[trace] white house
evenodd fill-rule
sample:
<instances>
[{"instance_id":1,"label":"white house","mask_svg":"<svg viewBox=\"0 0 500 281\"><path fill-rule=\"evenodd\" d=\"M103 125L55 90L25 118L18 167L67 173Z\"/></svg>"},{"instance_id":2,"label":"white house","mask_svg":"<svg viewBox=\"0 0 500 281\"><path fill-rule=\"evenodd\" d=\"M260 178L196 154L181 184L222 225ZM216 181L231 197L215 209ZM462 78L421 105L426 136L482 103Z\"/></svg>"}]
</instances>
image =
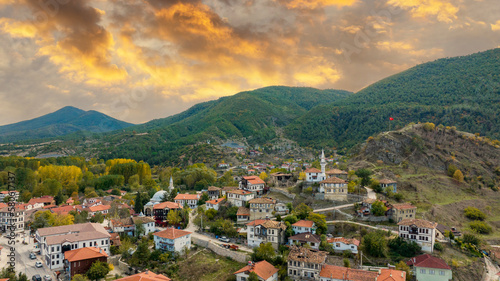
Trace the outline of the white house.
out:
<instances>
[{"instance_id":1,"label":"white house","mask_svg":"<svg viewBox=\"0 0 500 281\"><path fill-rule=\"evenodd\" d=\"M53 227L41 228L36 231L35 238L40 246L41 254L49 269L58 269L63 267L64 253L65 251L89 247L98 247L104 250L110 256L110 235L102 225L97 223L84 223L82 224L68 225Z\"/></svg>"},{"instance_id":2,"label":"white house","mask_svg":"<svg viewBox=\"0 0 500 281\"><path fill-rule=\"evenodd\" d=\"M248 202L255 197L254 193L244 190L239 189L235 190L227 191L227 199L233 206L242 207L240 206L245 206L247 202Z\"/></svg>"},{"instance_id":3,"label":"white house","mask_svg":"<svg viewBox=\"0 0 500 281\"><path fill-rule=\"evenodd\" d=\"M283 222L274 221L267 219L259 219L246 224L247 228L247 239L249 247L258 247L262 243L271 242L274 248L278 250L278 246L285 243L285 238L286 224Z\"/></svg>"},{"instance_id":4,"label":"white house","mask_svg":"<svg viewBox=\"0 0 500 281\"><path fill-rule=\"evenodd\" d=\"M13 190L9 190L11 191L0 191L0 202L4 202L5 197L9 196L9 197L13 198L13 201L18 202L19 198L19 191Z\"/></svg>"},{"instance_id":5,"label":"white house","mask_svg":"<svg viewBox=\"0 0 500 281\"><path fill-rule=\"evenodd\" d=\"M398 270L382 268L377 271L371 271L344 267L324 264L319 275L319 281L365 281L406 281L406 272Z\"/></svg>"},{"instance_id":6,"label":"white house","mask_svg":"<svg viewBox=\"0 0 500 281\"><path fill-rule=\"evenodd\" d=\"M225 200L225 198L218 198L220 199L209 200L211 201L206 201L206 210L213 209L218 211L220 207L223 203Z\"/></svg>"},{"instance_id":7,"label":"white house","mask_svg":"<svg viewBox=\"0 0 500 281\"><path fill-rule=\"evenodd\" d=\"M243 177L239 184L239 188L245 190L250 191L258 195L262 195L264 191L265 186L265 182L257 176L247 176Z\"/></svg>"},{"instance_id":8,"label":"white house","mask_svg":"<svg viewBox=\"0 0 500 281\"><path fill-rule=\"evenodd\" d=\"M201 197L200 194L179 194L175 197L174 201L182 206L183 206L187 205L189 208L194 209L197 207L198 201L200 198Z\"/></svg>"},{"instance_id":9,"label":"white house","mask_svg":"<svg viewBox=\"0 0 500 281\"><path fill-rule=\"evenodd\" d=\"M254 263L250 261L248 265L235 272L234 275L236 275L236 281L247 281L251 272L254 272L258 277L259 281L278 281L278 272L279 270L265 260L259 262Z\"/></svg>"},{"instance_id":10,"label":"white house","mask_svg":"<svg viewBox=\"0 0 500 281\"><path fill-rule=\"evenodd\" d=\"M293 224L292 223L292 228L295 234L304 233L308 232L309 233L315 234L316 232L316 227L314 222L313 221L305 220L300 220Z\"/></svg>"},{"instance_id":11,"label":"white house","mask_svg":"<svg viewBox=\"0 0 500 281\"><path fill-rule=\"evenodd\" d=\"M406 262L407 264L412 270L417 281L425 281L429 280L434 281L447 281L452 280L452 270L450 266L443 260L439 258L432 256L428 254L424 254L413 258Z\"/></svg>"},{"instance_id":12,"label":"white house","mask_svg":"<svg viewBox=\"0 0 500 281\"><path fill-rule=\"evenodd\" d=\"M414 241L422 247L422 251L427 252L433 252L433 247L435 243L436 231L437 223L424 220L420 219L404 219L398 223L399 229L399 236L405 239L410 241Z\"/></svg>"},{"instance_id":13,"label":"white house","mask_svg":"<svg viewBox=\"0 0 500 281\"><path fill-rule=\"evenodd\" d=\"M337 237L335 238L329 238L328 237L327 242L332 245L335 252L343 252L347 250L351 251L354 254L358 254L358 249L360 242L359 240L352 238L354 239L348 239L341 237Z\"/></svg>"},{"instance_id":14,"label":"white house","mask_svg":"<svg viewBox=\"0 0 500 281\"><path fill-rule=\"evenodd\" d=\"M0 210L0 229L5 232L9 234L13 229L16 234L20 232L24 231L25 219L25 211L21 208L19 206L15 206L15 210L12 210L12 207L6 206L8 205L4 203L0 203L3 206ZM10 226L15 225L15 230Z\"/></svg>"},{"instance_id":15,"label":"white house","mask_svg":"<svg viewBox=\"0 0 500 281\"><path fill-rule=\"evenodd\" d=\"M330 177L320 182L319 192L324 194L325 199L338 200L346 200L347 198L348 188L347 181L344 180L336 177Z\"/></svg>"},{"instance_id":16,"label":"white house","mask_svg":"<svg viewBox=\"0 0 500 281\"><path fill-rule=\"evenodd\" d=\"M88 213L88 218L90 218L94 216L98 213L100 213L104 215L107 215L112 206L108 205L105 205L99 204L101 205L97 205L89 207L85 209Z\"/></svg>"},{"instance_id":17,"label":"white house","mask_svg":"<svg viewBox=\"0 0 500 281\"><path fill-rule=\"evenodd\" d=\"M239 207L237 211L237 222L244 222L249 221L250 217L250 210L248 208L244 207Z\"/></svg>"},{"instance_id":18,"label":"white house","mask_svg":"<svg viewBox=\"0 0 500 281\"><path fill-rule=\"evenodd\" d=\"M387 179L383 179L379 180L380 185L384 193L388 190L392 191L394 193L398 192L397 191L397 182L393 180Z\"/></svg>"},{"instance_id":19,"label":"white house","mask_svg":"<svg viewBox=\"0 0 500 281\"><path fill-rule=\"evenodd\" d=\"M155 249L159 249L159 250L172 252L179 253L183 253L185 248L190 249L191 245L191 232L186 231L173 228L166 228L168 229L152 234L154 235Z\"/></svg>"},{"instance_id":20,"label":"white house","mask_svg":"<svg viewBox=\"0 0 500 281\"><path fill-rule=\"evenodd\" d=\"M155 231L155 220L152 218L150 217L141 216L137 217L132 217L132 219L135 225L140 224L142 224L144 229L144 231L143 235L147 235L150 233L154 233Z\"/></svg>"}]
</instances>

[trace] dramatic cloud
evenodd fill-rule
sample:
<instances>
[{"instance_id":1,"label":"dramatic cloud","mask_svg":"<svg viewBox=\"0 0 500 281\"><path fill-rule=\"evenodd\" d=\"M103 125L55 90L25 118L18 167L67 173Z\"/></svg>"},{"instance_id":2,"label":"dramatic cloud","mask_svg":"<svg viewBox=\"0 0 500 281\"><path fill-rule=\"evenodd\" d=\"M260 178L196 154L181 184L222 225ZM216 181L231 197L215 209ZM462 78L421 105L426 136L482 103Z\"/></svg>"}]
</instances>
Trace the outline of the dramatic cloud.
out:
<instances>
[{"instance_id":1,"label":"dramatic cloud","mask_svg":"<svg viewBox=\"0 0 500 281\"><path fill-rule=\"evenodd\" d=\"M337 88L356 91L380 79L423 62L447 56L463 55L499 46L500 9L495 0L271 0L92 0L86 1L64 0L45 1L31 0L0 0L0 97L1 125L39 116L68 105L97 110L126 121L138 123L175 114L196 103L246 90L272 85L309 86L321 88Z\"/></svg>"}]
</instances>

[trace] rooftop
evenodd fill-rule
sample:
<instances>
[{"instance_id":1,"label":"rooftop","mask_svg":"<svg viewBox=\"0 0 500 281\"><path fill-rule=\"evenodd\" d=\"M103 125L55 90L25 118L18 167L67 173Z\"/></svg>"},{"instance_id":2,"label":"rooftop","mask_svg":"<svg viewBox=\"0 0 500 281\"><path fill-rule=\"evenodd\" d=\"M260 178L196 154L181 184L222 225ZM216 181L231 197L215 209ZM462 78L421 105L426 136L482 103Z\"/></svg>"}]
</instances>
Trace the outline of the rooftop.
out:
<instances>
[{"instance_id":1,"label":"rooftop","mask_svg":"<svg viewBox=\"0 0 500 281\"><path fill-rule=\"evenodd\" d=\"M165 230L158 232L157 232L152 235L162 238L170 239L172 240L191 234L192 232L176 229L172 227L173 228L168 228Z\"/></svg>"},{"instance_id":2,"label":"rooftop","mask_svg":"<svg viewBox=\"0 0 500 281\"><path fill-rule=\"evenodd\" d=\"M208 191L220 191L221 189L221 188L213 186L209 186L211 187L208 187Z\"/></svg>"},{"instance_id":3,"label":"rooftop","mask_svg":"<svg viewBox=\"0 0 500 281\"><path fill-rule=\"evenodd\" d=\"M300 220L295 223L291 225L293 226L298 227L303 227L312 228L314 224L314 222L313 221L305 220Z\"/></svg>"},{"instance_id":4,"label":"rooftop","mask_svg":"<svg viewBox=\"0 0 500 281\"><path fill-rule=\"evenodd\" d=\"M252 203L256 204L275 204L276 202L276 200L271 198L263 197L259 198L255 198L248 201L251 205Z\"/></svg>"},{"instance_id":5,"label":"rooftop","mask_svg":"<svg viewBox=\"0 0 500 281\"><path fill-rule=\"evenodd\" d=\"M171 279L165 276L160 274L156 274L148 270L144 272L114 280L117 281L171 281Z\"/></svg>"},{"instance_id":6,"label":"rooftop","mask_svg":"<svg viewBox=\"0 0 500 281\"><path fill-rule=\"evenodd\" d=\"M321 238L319 235L308 233L300 233L289 237L290 240L295 240L309 242L314 242L319 243L321 242Z\"/></svg>"},{"instance_id":7,"label":"rooftop","mask_svg":"<svg viewBox=\"0 0 500 281\"><path fill-rule=\"evenodd\" d=\"M256 226L261 225L266 228L268 229L271 228L280 228L284 230L286 229L286 224L282 222L275 221L267 219L258 219L246 224L248 226Z\"/></svg>"},{"instance_id":8,"label":"rooftop","mask_svg":"<svg viewBox=\"0 0 500 281\"><path fill-rule=\"evenodd\" d=\"M263 180L256 176L245 176L247 177L243 177L243 179L247 180L250 184L265 184L265 182Z\"/></svg>"},{"instance_id":9,"label":"rooftop","mask_svg":"<svg viewBox=\"0 0 500 281\"><path fill-rule=\"evenodd\" d=\"M262 261L254 263L256 264L251 264L244 267L234 273L235 274L241 273L244 272L251 273L249 272L254 272L261 278L265 280L266 280L278 272L278 269L276 268L268 262L264 260Z\"/></svg>"},{"instance_id":10,"label":"rooftop","mask_svg":"<svg viewBox=\"0 0 500 281\"><path fill-rule=\"evenodd\" d=\"M221 204L220 203L225 201L225 198L219 198L217 199L206 201L206 204L210 204L215 205Z\"/></svg>"},{"instance_id":11,"label":"rooftop","mask_svg":"<svg viewBox=\"0 0 500 281\"><path fill-rule=\"evenodd\" d=\"M357 269L353 269L349 268L325 264L322 268L320 273L320 277L342 280L357 281L371 281L378 280L378 272L369 271Z\"/></svg>"},{"instance_id":12,"label":"rooftop","mask_svg":"<svg viewBox=\"0 0 500 281\"><path fill-rule=\"evenodd\" d=\"M322 171L316 168L308 168L310 169L306 169L305 172L306 173L321 173Z\"/></svg>"},{"instance_id":13,"label":"rooftop","mask_svg":"<svg viewBox=\"0 0 500 281\"><path fill-rule=\"evenodd\" d=\"M107 253L103 250L101 248L91 247L87 247L83 248L67 251L64 254L64 258L70 262L90 259L94 259L102 257L108 257Z\"/></svg>"},{"instance_id":14,"label":"rooftop","mask_svg":"<svg viewBox=\"0 0 500 281\"><path fill-rule=\"evenodd\" d=\"M241 216L243 215L247 215L249 216L250 214L250 210L247 208L242 206L240 207L239 207L237 211L237 215Z\"/></svg>"},{"instance_id":15,"label":"rooftop","mask_svg":"<svg viewBox=\"0 0 500 281\"><path fill-rule=\"evenodd\" d=\"M353 244L357 246L361 245L360 244L360 241L356 239L352 238L353 239L349 239L342 237L338 237L334 238L328 238L327 241L329 243L335 243L340 242L346 244L346 245Z\"/></svg>"},{"instance_id":16,"label":"rooftop","mask_svg":"<svg viewBox=\"0 0 500 281\"><path fill-rule=\"evenodd\" d=\"M425 254L410 259L410 260L406 262L408 266L414 265L412 266L419 267L431 268L440 269L446 269L451 270L451 267L447 265L447 263L443 260L439 258L432 256L429 254Z\"/></svg>"},{"instance_id":17,"label":"rooftop","mask_svg":"<svg viewBox=\"0 0 500 281\"><path fill-rule=\"evenodd\" d=\"M409 226L414 225L420 228L435 228L437 227L437 223L421 219L405 219L398 223L398 225L402 225Z\"/></svg>"},{"instance_id":18,"label":"rooftop","mask_svg":"<svg viewBox=\"0 0 500 281\"><path fill-rule=\"evenodd\" d=\"M175 198L174 200L198 200L200 197L200 195L198 194L178 194Z\"/></svg>"},{"instance_id":19,"label":"rooftop","mask_svg":"<svg viewBox=\"0 0 500 281\"><path fill-rule=\"evenodd\" d=\"M348 183L344 180L336 177L331 177L329 178L328 178L320 182L321 183L336 183L343 184Z\"/></svg>"},{"instance_id":20,"label":"rooftop","mask_svg":"<svg viewBox=\"0 0 500 281\"><path fill-rule=\"evenodd\" d=\"M347 175L348 173L342 170L338 169L331 169L331 170L324 172L327 174L343 174Z\"/></svg>"},{"instance_id":21,"label":"rooftop","mask_svg":"<svg viewBox=\"0 0 500 281\"><path fill-rule=\"evenodd\" d=\"M292 245L290 248L290 252L288 256L288 260L298 261L305 262L313 263L322 264L324 263L328 254L327 252L321 251L316 251L302 247L297 247L299 246Z\"/></svg>"},{"instance_id":22,"label":"rooftop","mask_svg":"<svg viewBox=\"0 0 500 281\"><path fill-rule=\"evenodd\" d=\"M164 208L173 209L180 209L181 207L178 203L172 202L166 201L168 202L164 202L157 204L156 203L153 207L153 209L166 209Z\"/></svg>"},{"instance_id":23,"label":"rooftop","mask_svg":"<svg viewBox=\"0 0 500 281\"><path fill-rule=\"evenodd\" d=\"M416 207L410 203L402 203L398 204L392 204L392 208L399 210L408 209L416 209Z\"/></svg>"}]
</instances>

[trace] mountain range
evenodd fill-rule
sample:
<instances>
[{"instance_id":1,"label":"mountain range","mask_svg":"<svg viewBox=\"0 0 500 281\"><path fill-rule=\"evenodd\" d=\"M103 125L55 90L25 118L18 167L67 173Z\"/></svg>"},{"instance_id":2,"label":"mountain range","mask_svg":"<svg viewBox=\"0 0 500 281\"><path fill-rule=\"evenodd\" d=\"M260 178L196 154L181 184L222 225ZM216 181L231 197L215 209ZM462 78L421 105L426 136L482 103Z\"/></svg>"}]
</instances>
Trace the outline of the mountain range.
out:
<instances>
[{"instance_id":1,"label":"mountain range","mask_svg":"<svg viewBox=\"0 0 500 281\"><path fill-rule=\"evenodd\" d=\"M40 117L8 125L0 126L0 142L2 143L22 140L51 138L69 134L75 132L99 133L112 131L125 128L134 125L129 123L118 120L99 112L92 110L86 111L70 106L66 106L54 112L44 115Z\"/></svg>"},{"instance_id":2,"label":"mountain range","mask_svg":"<svg viewBox=\"0 0 500 281\"><path fill-rule=\"evenodd\" d=\"M263 145L279 138L291 139L303 147L349 149L371 136L384 131L401 128L410 123L426 122L455 126L460 130L477 133L493 138L500 138L500 83L500 49L495 49L466 56L440 59L419 65L375 83L356 93L339 90L321 90L310 88L275 86L245 92L198 104L179 114L133 126L127 123L118 123L123 130L99 134L93 145L94 151L99 150L99 157L108 158L124 157L158 163L186 154L184 147L205 142L209 140L219 143L229 139L240 139L250 145L256 144ZM89 139L89 135L71 134L64 138L78 143ZM40 126L41 132L55 131L59 124L45 124L49 127ZM5 131L0 130L0 136L5 137ZM26 135L27 129L21 131Z\"/></svg>"}]
</instances>

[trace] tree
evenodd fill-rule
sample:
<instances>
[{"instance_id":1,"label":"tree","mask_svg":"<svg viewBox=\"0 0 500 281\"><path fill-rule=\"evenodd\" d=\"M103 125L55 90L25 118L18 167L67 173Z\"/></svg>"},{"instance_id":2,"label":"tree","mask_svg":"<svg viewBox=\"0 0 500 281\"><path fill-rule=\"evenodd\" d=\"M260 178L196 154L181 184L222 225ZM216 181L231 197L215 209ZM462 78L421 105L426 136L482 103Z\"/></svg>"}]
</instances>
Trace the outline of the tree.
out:
<instances>
[{"instance_id":1,"label":"tree","mask_svg":"<svg viewBox=\"0 0 500 281\"><path fill-rule=\"evenodd\" d=\"M249 276L247 280L250 281L259 281L258 275L253 271L249 273Z\"/></svg>"},{"instance_id":2,"label":"tree","mask_svg":"<svg viewBox=\"0 0 500 281\"><path fill-rule=\"evenodd\" d=\"M478 233L483 234L488 234L492 232L492 227L486 223L482 221L476 221L478 220L471 222L469 225L472 230Z\"/></svg>"},{"instance_id":3,"label":"tree","mask_svg":"<svg viewBox=\"0 0 500 281\"><path fill-rule=\"evenodd\" d=\"M403 261L400 261L396 266L395 268L398 270L405 271L406 273L406 281L408 281L412 280L413 276L409 266Z\"/></svg>"},{"instance_id":4,"label":"tree","mask_svg":"<svg viewBox=\"0 0 500 281\"><path fill-rule=\"evenodd\" d=\"M316 232L318 235L325 234L326 234L327 231L326 216L322 214L319 214L311 212L307 218L309 220L314 222L316 226Z\"/></svg>"},{"instance_id":5,"label":"tree","mask_svg":"<svg viewBox=\"0 0 500 281\"><path fill-rule=\"evenodd\" d=\"M64 198L62 190L59 190L59 191L55 197L54 198L56 205L60 205L61 204L65 201Z\"/></svg>"},{"instance_id":6,"label":"tree","mask_svg":"<svg viewBox=\"0 0 500 281\"><path fill-rule=\"evenodd\" d=\"M343 261L344 267L350 268L350 260L348 258L344 258Z\"/></svg>"},{"instance_id":7,"label":"tree","mask_svg":"<svg viewBox=\"0 0 500 281\"><path fill-rule=\"evenodd\" d=\"M370 232L366 235L363 238L362 247L365 252L371 256L376 257L384 257L386 256L387 248L387 242L385 238L385 233L382 231L376 231L374 232Z\"/></svg>"},{"instance_id":8,"label":"tree","mask_svg":"<svg viewBox=\"0 0 500 281\"><path fill-rule=\"evenodd\" d=\"M97 212L93 217L91 217L90 221L96 223L102 223L104 221L105 217L101 212Z\"/></svg>"},{"instance_id":9,"label":"tree","mask_svg":"<svg viewBox=\"0 0 500 281\"><path fill-rule=\"evenodd\" d=\"M264 181L266 181L268 178L269 177L266 172L261 172L259 176L259 178L263 180Z\"/></svg>"},{"instance_id":10,"label":"tree","mask_svg":"<svg viewBox=\"0 0 500 281\"><path fill-rule=\"evenodd\" d=\"M202 205L206 203L206 201L208 201L211 199L209 198L207 193L203 193L198 201L198 206Z\"/></svg>"},{"instance_id":11,"label":"tree","mask_svg":"<svg viewBox=\"0 0 500 281\"><path fill-rule=\"evenodd\" d=\"M137 213L141 213L142 212L144 208L143 197L144 197L142 193L141 192L137 192L135 199L134 211Z\"/></svg>"},{"instance_id":12,"label":"tree","mask_svg":"<svg viewBox=\"0 0 500 281\"><path fill-rule=\"evenodd\" d=\"M91 280L98 280L104 278L109 273L110 269L108 264L103 262L97 261L95 262L94 262L86 273L86 276Z\"/></svg>"},{"instance_id":13,"label":"tree","mask_svg":"<svg viewBox=\"0 0 500 281\"><path fill-rule=\"evenodd\" d=\"M361 185L363 186L367 186L370 184L371 180L371 176L372 172L370 170L362 168L363 169L358 169L355 173L360 179L361 177Z\"/></svg>"},{"instance_id":14,"label":"tree","mask_svg":"<svg viewBox=\"0 0 500 281\"><path fill-rule=\"evenodd\" d=\"M170 210L167 215L167 220L170 225L179 225L182 220L182 219L178 211L174 210Z\"/></svg>"},{"instance_id":15,"label":"tree","mask_svg":"<svg viewBox=\"0 0 500 281\"><path fill-rule=\"evenodd\" d=\"M86 276L79 274L77 274L73 276L72 281L89 281L89 280Z\"/></svg>"},{"instance_id":16,"label":"tree","mask_svg":"<svg viewBox=\"0 0 500 281\"><path fill-rule=\"evenodd\" d=\"M381 216L385 215L386 210L387 212L387 207L385 206L383 202L379 201L375 201L372 205L372 210L371 208L372 213L376 216Z\"/></svg>"},{"instance_id":17,"label":"tree","mask_svg":"<svg viewBox=\"0 0 500 281\"><path fill-rule=\"evenodd\" d=\"M135 224L135 233L136 237L141 237L145 232L145 228L143 224L139 222Z\"/></svg>"},{"instance_id":18,"label":"tree","mask_svg":"<svg viewBox=\"0 0 500 281\"><path fill-rule=\"evenodd\" d=\"M254 261L260 261L265 260L271 263L273 262L273 258L274 258L276 254L271 242L266 242L268 243L263 243L259 245L259 247L253 249L253 253L251 255L251 259Z\"/></svg>"},{"instance_id":19,"label":"tree","mask_svg":"<svg viewBox=\"0 0 500 281\"><path fill-rule=\"evenodd\" d=\"M402 238L400 236L389 241L388 244L389 247L392 251L397 253L402 256L407 257L413 257L417 255L417 254L421 252L421 247L415 242L414 241L408 242Z\"/></svg>"},{"instance_id":20,"label":"tree","mask_svg":"<svg viewBox=\"0 0 500 281\"><path fill-rule=\"evenodd\" d=\"M459 170L458 169L454 172L453 177L454 179L460 183L462 183L464 181L464 177L463 173Z\"/></svg>"},{"instance_id":21,"label":"tree","mask_svg":"<svg viewBox=\"0 0 500 281\"><path fill-rule=\"evenodd\" d=\"M298 219L304 219L308 217L309 215L313 210L312 208L303 203L302 203L298 205L293 212L293 214L297 216Z\"/></svg>"},{"instance_id":22,"label":"tree","mask_svg":"<svg viewBox=\"0 0 500 281\"><path fill-rule=\"evenodd\" d=\"M140 242L136 250L133 254L132 257L138 264L143 264L147 263L150 257L150 252L148 244L148 242L144 237Z\"/></svg>"}]
</instances>

